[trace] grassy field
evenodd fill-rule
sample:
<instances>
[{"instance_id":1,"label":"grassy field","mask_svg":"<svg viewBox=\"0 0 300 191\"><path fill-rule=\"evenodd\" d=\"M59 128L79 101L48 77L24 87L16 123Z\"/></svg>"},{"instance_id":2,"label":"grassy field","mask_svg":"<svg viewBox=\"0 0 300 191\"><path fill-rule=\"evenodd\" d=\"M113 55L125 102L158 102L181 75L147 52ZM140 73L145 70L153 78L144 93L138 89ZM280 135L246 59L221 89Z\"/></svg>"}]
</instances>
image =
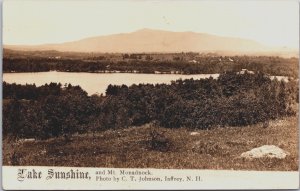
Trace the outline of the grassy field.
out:
<instances>
[{"instance_id":1,"label":"grassy field","mask_svg":"<svg viewBox=\"0 0 300 191\"><path fill-rule=\"evenodd\" d=\"M12 142L7 138L3 140L3 165L10 165L60 166L97 167L140 168L207 169L258 170L298 171L298 117L291 117L279 120L270 121L269 127L265 128L260 124L244 127L237 127L215 128L208 130L193 130L185 128L177 129L154 128L153 126L147 125L120 130L109 130L104 132L93 134L74 135L70 140L66 140L62 137L40 141L24 142ZM285 159L259 159L251 160L239 158L240 154L254 148L264 145L275 145L290 153ZM191 132L198 132L198 135L191 135Z\"/></svg>"}]
</instances>

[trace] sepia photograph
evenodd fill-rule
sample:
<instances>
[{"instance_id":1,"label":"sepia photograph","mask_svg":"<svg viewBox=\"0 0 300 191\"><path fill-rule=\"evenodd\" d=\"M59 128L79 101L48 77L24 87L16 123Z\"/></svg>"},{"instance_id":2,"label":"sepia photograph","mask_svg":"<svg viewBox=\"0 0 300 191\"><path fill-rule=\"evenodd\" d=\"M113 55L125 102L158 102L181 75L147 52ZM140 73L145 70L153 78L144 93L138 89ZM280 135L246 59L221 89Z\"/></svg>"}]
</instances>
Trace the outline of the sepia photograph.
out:
<instances>
[{"instance_id":1,"label":"sepia photograph","mask_svg":"<svg viewBox=\"0 0 300 191\"><path fill-rule=\"evenodd\" d=\"M150 183L188 185L191 181L194 188L201 189L201 182L213 180L214 176L208 178L204 175L184 175L189 172L216 172L226 177L225 172L265 173L270 173L275 176L291 172L295 178L299 177L299 43L299 2L291 0L257 1L235 1L131 0L118 1L98 0L40 0L12 0L3 2L2 110L2 139L3 183L9 188L51 188L56 185L45 181L76 180L80 190L80 181L124 182L124 189L136 188L126 184L145 183L144 189L156 189ZM35 186L35 180L45 180L44 187ZM237 188L252 189L251 178L250 183ZM299 187L299 179L290 179L295 186ZM271 183L279 184L286 184L274 178ZM154 176L156 172L166 172L164 176ZM8 182L10 175L18 184ZM206 188L220 189L216 184ZM32 187L22 186L27 181ZM96 187L92 188L106 189L111 187ZM75 187L54 187L74 189ZM264 188L257 184L255 188Z\"/></svg>"}]
</instances>

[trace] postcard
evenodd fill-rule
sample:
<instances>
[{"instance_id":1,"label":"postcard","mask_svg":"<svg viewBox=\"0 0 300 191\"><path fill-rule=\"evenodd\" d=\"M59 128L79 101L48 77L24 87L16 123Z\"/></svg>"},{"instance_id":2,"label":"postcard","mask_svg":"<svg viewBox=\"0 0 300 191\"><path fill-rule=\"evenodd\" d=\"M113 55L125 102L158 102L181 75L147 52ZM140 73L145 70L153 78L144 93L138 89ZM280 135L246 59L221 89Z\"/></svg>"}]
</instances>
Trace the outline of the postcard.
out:
<instances>
[{"instance_id":1,"label":"postcard","mask_svg":"<svg viewBox=\"0 0 300 191\"><path fill-rule=\"evenodd\" d=\"M280 1L200 1L118 0L114 1L102 0L22 0L3 1L3 48L2 151L3 160L2 171L2 188L8 190L112 190L217 189L299 189L299 184L299 30L299 2L291 0Z\"/></svg>"}]
</instances>

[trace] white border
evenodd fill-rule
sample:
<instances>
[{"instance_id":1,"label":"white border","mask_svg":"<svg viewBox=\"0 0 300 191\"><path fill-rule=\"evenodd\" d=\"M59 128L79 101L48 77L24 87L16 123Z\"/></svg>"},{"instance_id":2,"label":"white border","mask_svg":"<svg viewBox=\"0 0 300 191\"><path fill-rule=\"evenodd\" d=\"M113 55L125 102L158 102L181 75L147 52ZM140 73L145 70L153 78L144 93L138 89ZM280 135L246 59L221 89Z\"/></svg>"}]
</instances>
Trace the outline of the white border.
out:
<instances>
[{"instance_id":1,"label":"white border","mask_svg":"<svg viewBox=\"0 0 300 191\"><path fill-rule=\"evenodd\" d=\"M68 167L42 167L34 166L30 167L14 166L3 166L3 189L24 190L24 189L35 190L49 190L58 189L63 190L67 189L78 190L107 190L116 189L121 190L143 189L152 190L169 189L173 190L200 189L299 189L299 172L283 171L244 171L222 170L197 170L151 169L132 169L110 168L90 168ZM77 169L82 172L88 172L91 179L47 179L49 169L52 169L56 172L67 172L71 170L76 171ZM28 171L41 171L42 174L41 179L25 179L22 181L18 180L18 175L19 169L25 169ZM128 171L150 171L151 175L126 175L119 173L123 170ZM148 178L155 177L160 177L162 181L145 181L139 182L140 177L144 177L147 176ZM165 176L170 177L182 178L183 182L177 181L165 181ZM96 181L97 176L107 177L112 179L109 181ZM104 175L96 175L96 171L106 172ZM113 177L120 178L118 182L113 181ZM112 170L116 173L113 175L107 173ZM187 176L192 177L193 181L188 181ZM131 180L130 176L134 177L135 181ZM201 178L199 180L195 180L196 176Z\"/></svg>"}]
</instances>

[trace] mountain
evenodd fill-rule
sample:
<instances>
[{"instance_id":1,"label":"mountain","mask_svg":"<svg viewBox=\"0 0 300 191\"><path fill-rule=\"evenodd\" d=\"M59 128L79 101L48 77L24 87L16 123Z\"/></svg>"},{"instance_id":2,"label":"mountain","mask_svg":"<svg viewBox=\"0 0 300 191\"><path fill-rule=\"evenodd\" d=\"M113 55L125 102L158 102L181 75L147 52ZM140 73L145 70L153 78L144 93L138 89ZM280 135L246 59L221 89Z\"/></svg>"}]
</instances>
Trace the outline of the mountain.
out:
<instances>
[{"instance_id":1,"label":"mountain","mask_svg":"<svg viewBox=\"0 0 300 191\"><path fill-rule=\"evenodd\" d=\"M56 44L32 45L4 45L5 48L16 50L31 50L29 51L37 50L41 51L46 50L53 50L67 52L100 52L117 53L148 52L186 52L190 51L195 52L214 52L221 51L219 52L247 53L273 51L275 50L254 41L245 39L229 37L225 37L202 33L188 32L174 32L159 30L144 29L129 33L125 33L93 37L71 42Z\"/></svg>"}]
</instances>

